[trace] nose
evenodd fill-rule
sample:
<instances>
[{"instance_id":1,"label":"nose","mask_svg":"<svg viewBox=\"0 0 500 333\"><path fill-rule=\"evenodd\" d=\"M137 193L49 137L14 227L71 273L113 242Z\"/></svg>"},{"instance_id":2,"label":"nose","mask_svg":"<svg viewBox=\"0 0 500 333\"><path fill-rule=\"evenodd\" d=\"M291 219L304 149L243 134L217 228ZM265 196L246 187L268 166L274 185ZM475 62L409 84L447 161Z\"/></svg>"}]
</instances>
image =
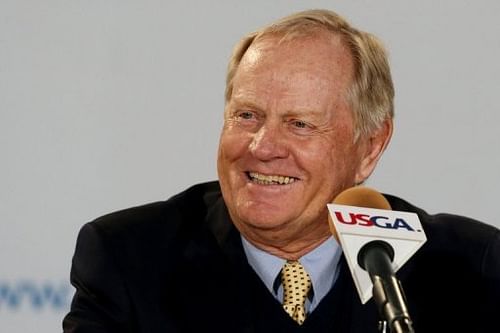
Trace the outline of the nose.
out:
<instances>
[{"instance_id":1,"label":"nose","mask_svg":"<svg viewBox=\"0 0 500 333\"><path fill-rule=\"evenodd\" d=\"M254 135L249 147L250 152L252 153L254 157L262 161L267 161L275 159L286 158L289 153L285 135L283 132L283 128L278 124L274 125L270 124L263 124Z\"/></svg>"}]
</instances>

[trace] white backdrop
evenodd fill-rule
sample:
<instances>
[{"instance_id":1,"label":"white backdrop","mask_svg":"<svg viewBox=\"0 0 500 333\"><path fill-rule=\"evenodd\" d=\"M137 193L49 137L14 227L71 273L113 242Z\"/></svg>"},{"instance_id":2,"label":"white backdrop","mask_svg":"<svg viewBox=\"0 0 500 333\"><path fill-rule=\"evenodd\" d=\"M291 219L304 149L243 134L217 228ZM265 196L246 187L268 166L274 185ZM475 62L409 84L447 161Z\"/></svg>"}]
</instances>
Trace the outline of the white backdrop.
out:
<instances>
[{"instance_id":1,"label":"white backdrop","mask_svg":"<svg viewBox=\"0 0 500 333\"><path fill-rule=\"evenodd\" d=\"M70 263L78 230L83 223L107 212L151 201L162 200L196 182L216 179L215 156L222 117L225 68L233 44L244 34L270 21L300 9L324 7L336 10L356 25L381 37L389 49L396 88L396 131L389 149L369 183L382 191L399 195L432 212L446 211L472 216L500 227L496 214L496 199L500 197L499 111L500 71L500 1L421 0L417 1L299 1L281 0L227 1L25 0L0 0L0 332L61 332L61 321L73 292L68 283Z\"/></svg>"}]
</instances>

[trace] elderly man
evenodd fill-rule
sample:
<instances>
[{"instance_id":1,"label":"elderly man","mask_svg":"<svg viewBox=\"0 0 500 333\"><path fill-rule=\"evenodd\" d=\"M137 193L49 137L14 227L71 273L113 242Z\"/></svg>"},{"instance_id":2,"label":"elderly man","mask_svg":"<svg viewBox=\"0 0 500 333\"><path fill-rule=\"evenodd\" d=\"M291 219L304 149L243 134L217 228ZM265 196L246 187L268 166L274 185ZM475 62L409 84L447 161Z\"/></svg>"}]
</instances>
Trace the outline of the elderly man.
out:
<instances>
[{"instance_id":1,"label":"elderly man","mask_svg":"<svg viewBox=\"0 0 500 333\"><path fill-rule=\"evenodd\" d=\"M372 300L363 306L357 295L341 250L329 230L326 205L342 191L361 183L371 174L391 137L394 93L385 51L375 37L354 28L332 11L317 10L297 13L247 36L235 48L228 69L223 129L218 154L219 181L196 185L166 201L129 209L102 217L82 228L78 239L71 276L76 291L70 312L63 322L65 332L195 332L199 331L244 332L377 332L378 312ZM500 312L500 231L490 226L454 215L431 216L397 197L386 196L394 209L417 212L430 241L398 272L407 293L409 309L417 332L486 332Z\"/></svg>"}]
</instances>

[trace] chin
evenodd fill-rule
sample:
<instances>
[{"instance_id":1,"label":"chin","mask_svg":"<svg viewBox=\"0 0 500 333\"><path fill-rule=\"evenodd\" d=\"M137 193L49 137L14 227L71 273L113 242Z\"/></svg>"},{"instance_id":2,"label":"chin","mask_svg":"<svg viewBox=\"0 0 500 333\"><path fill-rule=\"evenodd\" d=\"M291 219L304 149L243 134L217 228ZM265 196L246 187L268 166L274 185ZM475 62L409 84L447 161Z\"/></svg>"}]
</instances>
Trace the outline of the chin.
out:
<instances>
[{"instance_id":1,"label":"chin","mask_svg":"<svg viewBox=\"0 0 500 333\"><path fill-rule=\"evenodd\" d=\"M291 217L280 214L267 213L261 209L257 211L255 209L251 212L240 212L240 214L236 214L237 219L242 223L251 227L259 229L267 230L281 228L287 225L292 219Z\"/></svg>"}]
</instances>

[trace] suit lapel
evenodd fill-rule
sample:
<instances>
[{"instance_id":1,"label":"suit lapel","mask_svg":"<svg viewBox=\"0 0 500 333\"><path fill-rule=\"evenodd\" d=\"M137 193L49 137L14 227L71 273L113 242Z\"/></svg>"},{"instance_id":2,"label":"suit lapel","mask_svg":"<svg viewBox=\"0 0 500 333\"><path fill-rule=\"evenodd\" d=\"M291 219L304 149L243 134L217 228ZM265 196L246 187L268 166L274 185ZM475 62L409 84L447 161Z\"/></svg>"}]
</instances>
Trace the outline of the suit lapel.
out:
<instances>
[{"instance_id":1,"label":"suit lapel","mask_svg":"<svg viewBox=\"0 0 500 333\"><path fill-rule=\"evenodd\" d=\"M184 286L182 305L187 313L199 313L197 318L188 322L189 328L195 330L206 330L210 328L217 328L220 332L223 325L222 331L247 332L253 332L251 313L252 304L246 300L251 299L251 288L252 284L249 280L253 272L248 264L243 250L239 233L230 221L228 212L221 197L209 205L205 221L187 245L184 251L184 258L179 277L179 283Z\"/></svg>"},{"instance_id":2,"label":"suit lapel","mask_svg":"<svg viewBox=\"0 0 500 333\"><path fill-rule=\"evenodd\" d=\"M233 325L234 332L256 332L255 321L255 286L262 283L248 264L241 242L241 236L230 220L223 198L219 198L210 208L206 217L206 229L201 240L211 239L209 255L203 255L200 250L208 245L199 247L200 241L193 243L194 249L190 261L195 262L204 261L200 269L213 272L215 267L221 267L222 274L220 278L225 279L226 291L232 295L224 295L228 302L224 318L232 317L231 323L227 322L226 325ZM362 305L357 294L345 257L341 259L339 277L330 295L329 308L333 303L337 313L330 314L323 312L322 316L334 316L335 331L341 332L360 333L377 332L377 324L378 320L376 308L372 300L366 304ZM332 321L324 319L318 320L326 324ZM220 262L214 266L213 262Z\"/></svg>"}]
</instances>

